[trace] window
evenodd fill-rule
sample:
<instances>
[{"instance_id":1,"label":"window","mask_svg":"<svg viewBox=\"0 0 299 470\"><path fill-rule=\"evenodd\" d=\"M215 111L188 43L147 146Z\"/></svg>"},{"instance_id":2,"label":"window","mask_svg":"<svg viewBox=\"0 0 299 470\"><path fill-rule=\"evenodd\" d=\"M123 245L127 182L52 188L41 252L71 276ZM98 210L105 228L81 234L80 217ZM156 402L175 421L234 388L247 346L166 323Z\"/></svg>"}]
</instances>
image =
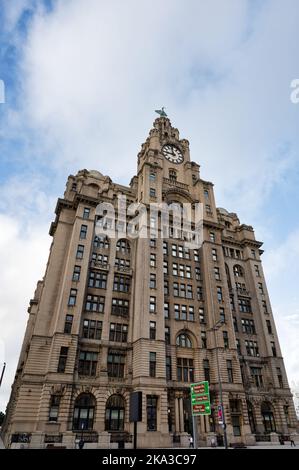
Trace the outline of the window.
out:
<instances>
[{"instance_id":1,"label":"window","mask_svg":"<svg viewBox=\"0 0 299 470\"><path fill-rule=\"evenodd\" d=\"M149 337L151 340L155 340L156 338L156 322L152 321L150 321L149 324Z\"/></svg>"},{"instance_id":2,"label":"window","mask_svg":"<svg viewBox=\"0 0 299 470\"><path fill-rule=\"evenodd\" d=\"M150 313L156 313L156 297L152 296L150 296L149 309Z\"/></svg>"},{"instance_id":3,"label":"window","mask_svg":"<svg viewBox=\"0 0 299 470\"><path fill-rule=\"evenodd\" d=\"M232 361L230 360L225 361L227 362L227 367L228 381L229 383L233 383L234 379L233 381L233 370Z\"/></svg>"},{"instance_id":4,"label":"window","mask_svg":"<svg viewBox=\"0 0 299 470\"><path fill-rule=\"evenodd\" d=\"M199 251L198 249L194 249L193 251L194 255L194 261L199 262Z\"/></svg>"},{"instance_id":5,"label":"window","mask_svg":"<svg viewBox=\"0 0 299 470\"><path fill-rule=\"evenodd\" d=\"M256 277L260 277L259 265L258 267L258 265L254 265Z\"/></svg>"},{"instance_id":6,"label":"window","mask_svg":"<svg viewBox=\"0 0 299 470\"><path fill-rule=\"evenodd\" d=\"M77 189L77 183L72 183L71 191L72 189L72 191L76 191Z\"/></svg>"},{"instance_id":7,"label":"window","mask_svg":"<svg viewBox=\"0 0 299 470\"><path fill-rule=\"evenodd\" d=\"M190 339L189 336L184 333L178 335L176 341L176 345L183 348L192 348L192 344Z\"/></svg>"},{"instance_id":8,"label":"window","mask_svg":"<svg viewBox=\"0 0 299 470\"><path fill-rule=\"evenodd\" d=\"M129 302L128 300L112 298L112 309L111 313L114 315L118 315L124 317L128 317L129 313Z\"/></svg>"},{"instance_id":9,"label":"window","mask_svg":"<svg viewBox=\"0 0 299 470\"><path fill-rule=\"evenodd\" d=\"M121 252L121 253L129 255L130 253L130 245L128 241L124 239L120 239L122 240L118 240L116 247L116 250Z\"/></svg>"},{"instance_id":10,"label":"window","mask_svg":"<svg viewBox=\"0 0 299 470\"><path fill-rule=\"evenodd\" d=\"M262 304L264 312L264 314L268 314L269 312L268 313L267 302L264 300L262 300Z\"/></svg>"},{"instance_id":11,"label":"window","mask_svg":"<svg viewBox=\"0 0 299 470\"><path fill-rule=\"evenodd\" d=\"M125 354L121 352L121 354L119 351L109 350L108 353L107 363L108 369L108 375L109 377L120 378L124 378L124 376Z\"/></svg>"},{"instance_id":12,"label":"window","mask_svg":"<svg viewBox=\"0 0 299 470\"><path fill-rule=\"evenodd\" d=\"M225 323L225 310L224 308L220 308L219 313L219 318L221 322L221 323Z\"/></svg>"},{"instance_id":13,"label":"window","mask_svg":"<svg viewBox=\"0 0 299 470\"><path fill-rule=\"evenodd\" d=\"M156 274L152 273L150 273L150 288L152 289L156 289Z\"/></svg>"},{"instance_id":14,"label":"window","mask_svg":"<svg viewBox=\"0 0 299 470\"><path fill-rule=\"evenodd\" d=\"M75 306L76 304L77 293L77 289L71 289L70 292L68 303L69 306Z\"/></svg>"},{"instance_id":15,"label":"window","mask_svg":"<svg viewBox=\"0 0 299 470\"><path fill-rule=\"evenodd\" d=\"M281 388L283 388L283 380L282 373L280 368L277 368L277 376L280 389Z\"/></svg>"},{"instance_id":16,"label":"window","mask_svg":"<svg viewBox=\"0 0 299 470\"><path fill-rule=\"evenodd\" d=\"M212 249L212 259L213 261L217 261L218 260L217 249Z\"/></svg>"},{"instance_id":17,"label":"window","mask_svg":"<svg viewBox=\"0 0 299 470\"><path fill-rule=\"evenodd\" d=\"M110 328L109 339L110 341L121 342L127 342L128 326L127 324L111 323L110 324Z\"/></svg>"},{"instance_id":18,"label":"window","mask_svg":"<svg viewBox=\"0 0 299 470\"><path fill-rule=\"evenodd\" d=\"M104 310L104 304L105 298L101 296L89 295L87 295L86 300L86 304L85 309L88 311L100 312L101 314Z\"/></svg>"},{"instance_id":19,"label":"window","mask_svg":"<svg viewBox=\"0 0 299 470\"><path fill-rule=\"evenodd\" d=\"M124 427L125 403L123 396L116 394L110 396L106 403L105 418L105 431L123 431Z\"/></svg>"},{"instance_id":20,"label":"window","mask_svg":"<svg viewBox=\"0 0 299 470\"><path fill-rule=\"evenodd\" d=\"M77 249L76 256L77 259L81 259L83 258L84 250L84 245L78 245Z\"/></svg>"},{"instance_id":21,"label":"window","mask_svg":"<svg viewBox=\"0 0 299 470\"><path fill-rule=\"evenodd\" d=\"M73 319L73 315L71 315L67 314L65 319L64 332L66 334L70 334L72 329Z\"/></svg>"},{"instance_id":22,"label":"window","mask_svg":"<svg viewBox=\"0 0 299 470\"><path fill-rule=\"evenodd\" d=\"M248 356L259 357L259 351L258 344L256 341L252 341L246 340L245 341L246 352Z\"/></svg>"},{"instance_id":23,"label":"window","mask_svg":"<svg viewBox=\"0 0 299 470\"><path fill-rule=\"evenodd\" d=\"M80 279L81 266L74 266L74 269L72 279L74 281L79 281Z\"/></svg>"},{"instance_id":24,"label":"window","mask_svg":"<svg viewBox=\"0 0 299 470\"><path fill-rule=\"evenodd\" d=\"M254 249L252 249L251 251L251 255L255 260L256 256L256 253Z\"/></svg>"},{"instance_id":25,"label":"window","mask_svg":"<svg viewBox=\"0 0 299 470\"><path fill-rule=\"evenodd\" d=\"M90 208L84 208L83 213L83 217L84 219L88 219L90 214Z\"/></svg>"},{"instance_id":26,"label":"window","mask_svg":"<svg viewBox=\"0 0 299 470\"><path fill-rule=\"evenodd\" d=\"M116 274L114 276L114 280L113 289L114 291L127 292L125 293L129 292L130 288L130 278L128 277Z\"/></svg>"},{"instance_id":27,"label":"window","mask_svg":"<svg viewBox=\"0 0 299 470\"><path fill-rule=\"evenodd\" d=\"M170 328L169 326L165 326L165 340L166 344L170 344Z\"/></svg>"},{"instance_id":28,"label":"window","mask_svg":"<svg viewBox=\"0 0 299 470\"><path fill-rule=\"evenodd\" d=\"M172 380L172 376L171 361L171 356L166 356L166 380Z\"/></svg>"},{"instance_id":29,"label":"window","mask_svg":"<svg viewBox=\"0 0 299 470\"><path fill-rule=\"evenodd\" d=\"M181 308L181 320L187 320L187 307L186 305L182 305Z\"/></svg>"},{"instance_id":30,"label":"window","mask_svg":"<svg viewBox=\"0 0 299 470\"><path fill-rule=\"evenodd\" d=\"M233 317L233 321L234 331L237 332L238 332L238 327L237 318L235 317Z\"/></svg>"},{"instance_id":31,"label":"window","mask_svg":"<svg viewBox=\"0 0 299 470\"><path fill-rule=\"evenodd\" d=\"M83 338L100 340L101 339L102 329L102 321L88 320L84 320L83 323Z\"/></svg>"},{"instance_id":32,"label":"window","mask_svg":"<svg viewBox=\"0 0 299 470\"><path fill-rule=\"evenodd\" d=\"M178 320L180 319L180 305L176 304L174 304L174 309L175 319Z\"/></svg>"},{"instance_id":33,"label":"window","mask_svg":"<svg viewBox=\"0 0 299 470\"><path fill-rule=\"evenodd\" d=\"M205 349L207 348L207 338L206 331L201 331L201 340L202 348Z\"/></svg>"},{"instance_id":34,"label":"window","mask_svg":"<svg viewBox=\"0 0 299 470\"><path fill-rule=\"evenodd\" d=\"M98 272L91 271L89 274L89 279L88 286L92 288L95 288L106 289L107 279L107 275L106 273Z\"/></svg>"},{"instance_id":35,"label":"window","mask_svg":"<svg viewBox=\"0 0 299 470\"><path fill-rule=\"evenodd\" d=\"M236 341L237 351L238 355L242 355L241 348L241 344L239 339L236 339Z\"/></svg>"},{"instance_id":36,"label":"window","mask_svg":"<svg viewBox=\"0 0 299 470\"><path fill-rule=\"evenodd\" d=\"M153 171L151 171L149 175L150 182L151 181L155 181L156 179L156 173Z\"/></svg>"},{"instance_id":37,"label":"window","mask_svg":"<svg viewBox=\"0 0 299 470\"><path fill-rule=\"evenodd\" d=\"M210 368L209 361L208 359L204 359L203 362L204 376L204 380L209 382L210 384Z\"/></svg>"},{"instance_id":38,"label":"window","mask_svg":"<svg viewBox=\"0 0 299 470\"><path fill-rule=\"evenodd\" d=\"M179 284L175 282L174 284L173 282L173 289L174 297L179 297Z\"/></svg>"},{"instance_id":39,"label":"window","mask_svg":"<svg viewBox=\"0 0 299 470\"><path fill-rule=\"evenodd\" d=\"M169 179L173 181L176 181L177 179L177 172L174 170L170 169L169 172Z\"/></svg>"},{"instance_id":40,"label":"window","mask_svg":"<svg viewBox=\"0 0 299 470\"><path fill-rule=\"evenodd\" d=\"M169 318L169 303L167 302L165 303L164 304L164 318Z\"/></svg>"},{"instance_id":41,"label":"window","mask_svg":"<svg viewBox=\"0 0 299 470\"><path fill-rule=\"evenodd\" d=\"M157 403L158 399L157 396L147 395L146 399L147 411L147 431L156 431L157 429Z\"/></svg>"},{"instance_id":42,"label":"window","mask_svg":"<svg viewBox=\"0 0 299 470\"><path fill-rule=\"evenodd\" d=\"M199 301L203 301L204 300L203 295L203 287L201 286L197 286L197 298Z\"/></svg>"},{"instance_id":43,"label":"window","mask_svg":"<svg viewBox=\"0 0 299 470\"><path fill-rule=\"evenodd\" d=\"M211 206L209 204L205 204L207 205L204 207L206 207L206 211L207 215L211 216L212 214Z\"/></svg>"},{"instance_id":44,"label":"window","mask_svg":"<svg viewBox=\"0 0 299 470\"><path fill-rule=\"evenodd\" d=\"M250 299L240 299L238 300L239 306L239 311L245 313L250 313L252 312L251 308L251 304Z\"/></svg>"},{"instance_id":45,"label":"window","mask_svg":"<svg viewBox=\"0 0 299 470\"><path fill-rule=\"evenodd\" d=\"M150 188L150 197L156 197L156 190L154 188Z\"/></svg>"},{"instance_id":46,"label":"window","mask_svg":"<svg viewBox=\"0 0 299 470\"><path fill-rule=\"evenodd\" d=\"M189 321L194 321L194 308L193 306L189 306L189 318L188 316Z\"/></svg>"},{"instance_id":47,"label":"window","mask_svg":"<svg viewBox=\"0 0 299 470\"><path fill-rule=\"evenodd\" d=\"M183 358L177 358L177 380L181 382L194 382L194 370L193 359Z\"/></svg>"},{"instance_id":48,"label":"window","mask_svg":"<svg viewBox=\"0 0 299 470\"><path fill-rule=\"evenodd\" d=\"M229 342L228 333L227 331L223 331L223 338L224 348L229 348Z\"/></svg>"},{"instance_id":49,"label":"window","mask_svg":"<svg viewBox=\"0 0 299 470\"><path fill-rule=\"evenodd\" d=\"M127 259L115 258L115 265L116 269L121 270L126 270L130 268L130 260Z\"/></svg>"},{"instance_id":50,"label":"window","mask_svg":"<svg viewBox=\"0 0 299 470\"><path fill-rule=\"evenodd\" d=\"M52 395L50 400L49 417L49 421L52 422L57 422L58 418L59 409L61 397L60 395Z\"/></svg>"},{"instance_id":51,"label":"window","mask_svg":"<svg viewBox=\"0 0 299 470\"><path fill-rule=\"evenodd\" d=\"M209 191L205 189L204 191L204 195L205 199L209 199Z\"/></svg>"},{"instance_id":52,"label":"window","mask_svg":"<svg viewBox=\"0 0 299 470\"><path fill-rule=\"evenodd\" d=\"M150 247L152 248L156 248L156 239L150 239Z\"/></svg>"},{"instance_id":53,"label":"window","mask_svg":"<svg viewBox=\"0 0 299 470\"><path fill-rule=\"evenodd\" d=\"M185 296L189 299L193 299L193 294L192 285L187 285L187 296Z\"/></svg>"},{"instance_id":54,"label":"window","mask_svg":"<svg viewBox=\"0 0 299 470\"><path fill-rule=\"evenodd\" d=\"M232 311L235 311L235 309L234 296L232 295L230 295L230 306Z\"/></svg>"},{"instance_id":55,"label":"window","mask_svg":"<svg viewBox=\"0 0 299 470\"><path fill-rule=\"evenodd\" d=\"M109 239L106 237L101 237L95 236L94 239L93 244L95 248L108 249L109 249Z\"/></svg>"},{"instance_id":56,"label":"window","mask_svg":"<svg viewBox=\"0 0 299 470\"><path fill-rule=\"evenodd\" d=\"M61 347L60 352L59 358L57 371L58 373L62 373L65 372L66 365L68 353L68 347Z\"/></svg>"},{"instance_id":57,"label":"window","mask_svg":"<svg viewBox=\"0 0 299 470\"><path fill-rule=\"evenodd\" d=\"M253 320L245 319L241 319L242 329L243 333L252 334L256 334L255 325Z\"/></svg>"},{"instance_id":58,"label":"window","mask_svg":"<svg viewBox=\"0 0 299 470\"><path fill-rule=\"evenodd\" d=\"M80 351L79 355L79 359L78 370L79 375L91 376L95 376L96 375L96 371L98 356L98 354L93 352L85 351Z\"/></svg>"},{"instance_id":59,"label":"window","mask_svg":"<svg viewBox=\"0 0 299 470\"><path fill-rule=\"evenodd\" d=\"M95 401L94 397L90 394L84 393L77 398L75 402L73 420L73 429L82 431L83 430L93 430L93 424L95 409Z\"/></svg>"},{"instance_id":60,"label":"window","mask_svg":"<svg viewBox=\"0 0 299 470\"><path fill-rule=\"evenodd\" d=\"M156 255L152 253L150 255L150 266L152 267L156 267Z\"/></svg>"},{"instance_id":61,"label":"window","mask_svg":"<svg viewBox=\"0 0 299 470\"><path fill-rule=\"evenodd\" d=\"M156 353L154 352L149 352L149 376L152 377L156 377Z\"/></svg>"},{"instance_id":62,"label":"window","mask_svg":"<svg viewBox=\"0 0 299 470\"><path fill-rule=\"evenodd\" d=\"M165 241L163 241L163 255L168 255L168 243Z\"/></svg>"},{"instance_id":63,"label":"window","mask_svg":"<svg viewBox=\"0 0 299 470\"><path fill-rule=\"evenodd\" d=\"M177 263L173 263L172 272L172 273L174 276L178 276L178 265Z\"/></svg>"},{"instance_id":64,"label":"window","mask_svg":"<svg viewBox=\"0 0 299 470\"><path fill-rule=\"evenodd\" d=\"M169 282L166 280L164 280L164 295L169 295Z\"/></svg>"},{"instance_id":65,"label":"window","mask_svg":"<svg viewBox=\"0 0 299 470\"><path fill-rule=\"evenodd\" d=\"M201 280L201 271L200 267L195 267L195 279L199 281Z\"/></svg>"},{"instance_id":66,"label":"window","mask_svg":"<svg viewBox=\"0 0 299 470\"><path fill-rule=\"evenodd\" d=\"M86 239L87 231L87 225L81 225L80 235L80 239Z\"/></svg>"},{"instance_id":67,"label":"window","mask_svg":"<svg viewBox=\"0 0 299 470\"><path fill-rule=\"evenodd\" d=\"M236 436L241 436L241 430L240 419L240 415L232 415L231 418L233 430L233 435Z\"/></svg>"},{"instance_id":68,"label":"window","mask_svg":"<svg viewBox=\"0 0 299 470\"><path fill-rule=\"evenodd\" d=\"M270 320L266 320L267 327L268 331L269 334L273 334L272 329L271 321Z\"/></svg>"},{"instance_id":69,"label":"window","mask_svg":"<svg viewBox=\"0 0 299 470\"><path fill-rule=\"evenodd\" d=\"M262 368L258 367L252 367L250 368L251 372L251 376L253 380L256 387L259 388L263 387L263 381L262 372Z\"/></svg>"},{"instance_id":70,"label":"window","mask_svg":"<svg viewBox=\"0 0 299 470\"><path fill-rule=\"evenodd\" d=\"M272 352L273 357L277 357L277 353L276 349L275 342L271 342L271 346Z\"/></svg>"},{"instance_id":71,"label":"window","mask_svg":"<svg viewBox=\"0 0 299 470\"><path fill-rule=\"evenodd\" d=\"M214 232L210 232L210 241L214 243L215 243L216 239L215 238L215 233Z\"/></svg>"},{"instance_id":72,"label":"window","mask_svg":"<svg viewBox=\"0 0 299 470\"><path fill-rule=\"evenodd\" d=\"M201 324L205 324L205 317L204 310L201 306L199 309L199 321Z\"/></svg>"},{"instance_id":73,"label":"window","mask_svg":"<svg viewBox=\"0 0 299 470\"><path fill-rule=\"evenodd\" d=\"M235 278L236 277L244 277L244 273L243 268L239 265L234 265L233 270Z\"/></svg>"},{"instance_id":74,"label":"window","mask_svg":"<svg viewBox=\"0 0 299 470\"><path fill-rule=\"evenodd\" d=\"M220 269L218 267L214 267L214 270L215 280L221 280L220 275Z\"/></svg>"},{"instance_id":75,"label":"window","mask_svg":"<svg viewBox=\"0 0 299 470\"><path fill-rule=\"evenodd\" d=\"M265 295L264 294L263 284L262 283L258 283L259 294L260 293L261 295Z\"/></svg>"},{"instance_id":76,"label":"window","mask_svg":"<svg viewBox=\"0 0 299 470\"><path fill-rule=\"evenodd\" d=\"M217 296L218 302L222 302L223 301L223 297L222 288L219 286L217 286Z\"/></svg>"},{"instance_id":77,"label":"window","mask_svg":"<svg viewBox=\"0 0 299 470\"><path fill-rule=\"evenodd\" d=\"M168 275L168 263L167 261L163 261L163 273L166 275Z\"/></svg>"}]
</instances>

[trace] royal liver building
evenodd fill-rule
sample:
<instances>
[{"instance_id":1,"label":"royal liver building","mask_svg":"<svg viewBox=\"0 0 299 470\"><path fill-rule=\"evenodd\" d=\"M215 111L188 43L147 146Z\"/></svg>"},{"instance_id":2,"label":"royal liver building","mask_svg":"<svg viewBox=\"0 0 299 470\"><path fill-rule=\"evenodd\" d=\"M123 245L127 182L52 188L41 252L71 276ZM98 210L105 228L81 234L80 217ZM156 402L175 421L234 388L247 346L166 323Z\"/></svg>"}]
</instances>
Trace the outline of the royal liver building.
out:
<instances>
[{"instance_id":1,"label":"royal liver building","mask_svg":"<svg viewBox=\"0 0 299 470\"><path fill-rule=\"evenodd\" d=\"M6 446L40 448L51 445L74 448L82 437L86 447L131 447L134 424L130 422L130 394L134 391L142 391L142 420L138 424L138 446L148 448L186 446L188 435L193 433L189 384L206 380L210 383L211 414L195 418L198 446L210 445L213 437L220 446L224 435L223 417L228 445L242 443L253 445L262 441L278 442L278 434L289 435L295 432L296 418L262 267L262 243L256 240L252 226L241 224L237 215L216 207L212 183L201 179L199 164L190 160L188 139L181 139L162 109L138 155L137 172L128 186L119 185L97 171L82 170L68 178L63 198L58 198L55 221L51 225L50 234L53 238L44 279L38 282L34 297L30 302L28 322L2 434ZM168 236L159 227L163 211L154 219L146 209L160 202L178 207L203 207L202 242L195 247L186 242L186 231L174 229L174 216L170 211ZM125 235L126 226L136 217L140 205L143 236ZM118 215L120 194L123 208L131 206L126 219L113 223L113 211ZM120 231L98 234L108 227L117 226ZM108 207L105 217L99 208L101 203ZM218 407L222 402L224 414L219 420Z\"/></svg>"}]
</instances>

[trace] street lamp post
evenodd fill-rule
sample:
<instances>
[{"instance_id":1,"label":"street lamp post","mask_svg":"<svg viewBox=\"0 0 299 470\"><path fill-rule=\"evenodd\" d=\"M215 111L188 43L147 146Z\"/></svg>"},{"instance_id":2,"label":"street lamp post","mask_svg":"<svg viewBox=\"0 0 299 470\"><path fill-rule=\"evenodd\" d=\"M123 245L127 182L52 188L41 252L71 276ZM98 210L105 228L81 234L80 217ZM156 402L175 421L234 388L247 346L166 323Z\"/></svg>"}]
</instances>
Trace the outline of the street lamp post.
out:
<instances>
[{"instance_id":1,"label":"street lamp post","mask_svg":"<svg viewBox=\"0 0 299 470\"><path fill-rule=\"evenodd\" d=\"M4 362L2 371L0 379L0 388L2 383L2 382L6 366L6 363Z\"/></svg>"},{"instance_id":2,"label":"street lamp post","mask_svg":"<svg viewBox=\"0 0 299 470\"><path fill-rule=\"evenodd\" d=\"M215 323L213 327L209 330L214 331L214 335L216 350L216 357L217 371L219 386L220 403L222 418L223 433L225 450L226 449L228 448L227 434L226 429L226 424L224 407L223 400L222 383L221 379L219 362L218 353L218 345L216 331L223 326L224 322L220 319L219 321Z\"/></svg>"}]
</instances>

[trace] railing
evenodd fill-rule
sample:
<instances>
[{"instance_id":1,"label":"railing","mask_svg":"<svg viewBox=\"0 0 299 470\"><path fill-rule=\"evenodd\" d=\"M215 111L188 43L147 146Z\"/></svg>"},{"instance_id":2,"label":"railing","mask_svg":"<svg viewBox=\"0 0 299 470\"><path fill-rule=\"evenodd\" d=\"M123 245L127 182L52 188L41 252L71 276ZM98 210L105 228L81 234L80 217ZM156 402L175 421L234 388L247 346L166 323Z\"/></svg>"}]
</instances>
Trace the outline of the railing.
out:
<instances>
[{"instance_id":1,"label":"railing","mask_svg":"<svg viewBox=\"0 0 299 470\"><path fill-rule=\"evenodd\" d=\"M256 442L270 442L271 440L270 435L268 434L256 434L255 436Z\"/></svg>"},{"instance_id":2,"label":"railing","mask_svg":"<svg viewBox=\"0 0 299 470\"><path fill-rule=\"evenodd\" d=\"M167 178L163 178L163 183L180 188L186 190L188 190L189 186L187 184L179 182L174 179Z\"/></svg>"},{"instance_id":3,"label":"railing","mask_svg":"<svg viewBox=\"0 0 299 470\"><path fill-rule=\"evenodd\" d=\"M100 262L101 261L91 261L91 267L99 269L109 270L109 264Z\"/></svg>"},{"instance_id":4,"label":"railing","mask_svg":"<svg viewBox=\"0 0 299 470\"><path fill-rule=\"evenodd\" d=\"M84 431L76 434L76 438L77 440L83 438L84 442L87 443L98 443L98 433L94 431L86 431L82 430Z\"/></svg>"}]
</instances>

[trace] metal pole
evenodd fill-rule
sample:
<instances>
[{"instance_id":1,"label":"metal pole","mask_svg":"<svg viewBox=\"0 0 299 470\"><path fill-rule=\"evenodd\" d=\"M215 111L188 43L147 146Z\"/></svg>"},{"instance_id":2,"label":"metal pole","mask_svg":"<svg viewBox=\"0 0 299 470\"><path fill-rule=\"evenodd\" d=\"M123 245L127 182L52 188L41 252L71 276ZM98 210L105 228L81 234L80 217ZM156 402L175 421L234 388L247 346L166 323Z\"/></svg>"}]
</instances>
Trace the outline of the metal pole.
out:
<instances>
[{"instance_id":1,"label":"metal pole","mask_svg":"<svg viewBox=\"0 0 299 470\"><path fill-rule=\"evenodd\" d=\"M137 421L134 421L134 449L137 449Z\"/></svg>"},{"instance_id":2,"label":"metal pole","mask_svg":"<svg viewBox=\"0 0 299 470\"><path fill-rule=\"evenodd\" d=\"M214 324L214 334L216 350L216 356L217 370L219 385L220 402L222 414L223 427L224 435L224 444L226 450L228 447L227 436L226 427L225 414L223 401L222 386L219 363L218 354L218 345L216 332L217 328Z\"/></svg>"},{"instance_id":3,"label":"metal pole","mask_svg":"<svg viewBox=\"0 0 299 470\"><path fill-rule=\"evenodd\" d=\"M6 366L6 363L4 362L2 371L0 381L0 388L2 383L2 382Z\"/></svg>"},{"instance_id":4,"label":"metal pole","mask_svg":"<svg viewBox=\"0 0 299 470\"><path fill-rule=\"evenodd\" d=\"M193 447L196 448L197 448L197 428L196 424L197 426L196 416L192 415L193 434Z\"/></svg>"}]
</instances>

